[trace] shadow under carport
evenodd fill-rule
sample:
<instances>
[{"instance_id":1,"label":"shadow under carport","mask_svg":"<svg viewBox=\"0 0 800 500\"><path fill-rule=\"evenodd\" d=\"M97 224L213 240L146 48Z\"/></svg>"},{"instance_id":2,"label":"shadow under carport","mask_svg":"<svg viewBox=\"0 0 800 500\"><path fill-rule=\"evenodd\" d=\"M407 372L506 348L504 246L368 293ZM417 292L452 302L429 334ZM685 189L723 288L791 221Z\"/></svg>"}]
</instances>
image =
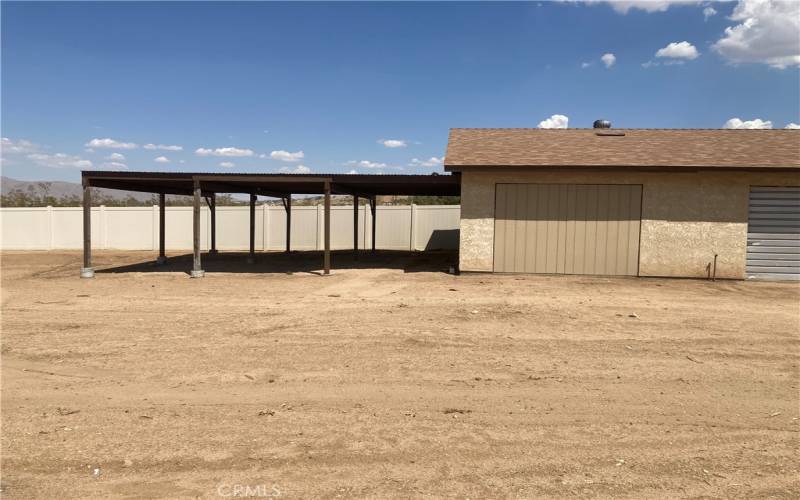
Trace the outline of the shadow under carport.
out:
<instances>
[{"instance_id":1,"label":"shadow under carport","mask_svg":"<svg viewBox=\"0 0 800 500\"><path fill-rule=\"evenodd\" d=\"M203 271L207 273L279 273L288 274L299 273L322 274L323 251L293 251L289 253L283 252L255 252L255 262L251 264L247 262L248 252L233 252L203 253L201 257ZM337 269L398 269L408 273L419 272L448 272L458 263L457 251L398 251L392 250L360 251L357 260L351 250L331 251L331 272L335 273ZM189 275L193 262L193 257L191 253L174 256L168 256L166 264L156 264L155 259L133 264L96 269L95 273L164 272L183 272Z\"/></svg>"}]
</instances>

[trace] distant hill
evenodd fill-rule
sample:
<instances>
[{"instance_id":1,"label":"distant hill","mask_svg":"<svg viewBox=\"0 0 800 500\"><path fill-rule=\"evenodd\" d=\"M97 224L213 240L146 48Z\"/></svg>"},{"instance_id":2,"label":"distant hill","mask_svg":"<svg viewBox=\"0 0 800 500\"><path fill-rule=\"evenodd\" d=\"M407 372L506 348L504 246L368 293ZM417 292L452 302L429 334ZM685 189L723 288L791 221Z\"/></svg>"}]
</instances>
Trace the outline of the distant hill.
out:
<instances>
[{"instance_id":1,"label":"distant hill","mask_svg":"<svg viewBox=\"0 0 800 500\"><path fill-rule=\"evenodd\" d=\"M3 196L7 196L14 191L19 191L40 198L50 196L56 199L67 199L76 197L81 200L84 192L81 184L77 183L58 181L20 181L3 175L0 179L0 186ZM102 189L97 189L97 193L104 199L120 201L127 200L131 198L139 202L149 202L152 198L151 194L147 193Z\"/></svg>"}]
</instances>

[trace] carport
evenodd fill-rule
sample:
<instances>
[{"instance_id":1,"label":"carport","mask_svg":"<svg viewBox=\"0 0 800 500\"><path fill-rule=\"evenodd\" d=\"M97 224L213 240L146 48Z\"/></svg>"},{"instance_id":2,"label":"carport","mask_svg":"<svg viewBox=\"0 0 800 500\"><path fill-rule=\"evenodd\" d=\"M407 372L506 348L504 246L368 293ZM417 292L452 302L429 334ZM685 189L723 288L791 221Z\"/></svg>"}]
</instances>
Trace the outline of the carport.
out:
<instances>
[{"instance_id":1,"label":"carport","mask_svg":"<svg viewBox=\"0 0 800 500\"><path fill-rule=\"evenodd\" d=\"M216 253L216 193L249 194L249 214L250 222L248 263L255 261L255 210L257 195L281 199L286 212L286 252L291 251L291 208L293 195L324 195L324 233L323 274L329 274L331 269L330 246L330 227L331 195L348 195L354 198L354 231L353 252L358 258L358 209L360 197L369 201L372 218L372 251L375 251L376 201L378 195L441 196L460 196L460 175L442 175L298 174L247 174L227 173L82 171L83 197L83 265L80 277L88 278L93 277L91 246L91 188L104 188L157 194L159 198L159 252L157 263L166 263L165 244L166 194L193 196L193 263L190 275L195 279L204 275L201 259L200 228L201 205L204 198L210 210L210 253Z\"/></svg>"}]
</instances>

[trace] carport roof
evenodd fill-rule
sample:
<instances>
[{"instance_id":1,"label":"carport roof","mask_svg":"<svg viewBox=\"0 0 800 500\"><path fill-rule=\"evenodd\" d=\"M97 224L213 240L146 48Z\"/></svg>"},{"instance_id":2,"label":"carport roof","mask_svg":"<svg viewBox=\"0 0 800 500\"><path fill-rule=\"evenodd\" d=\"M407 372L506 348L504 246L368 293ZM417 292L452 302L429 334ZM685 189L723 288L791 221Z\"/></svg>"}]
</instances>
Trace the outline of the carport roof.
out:
<instances>
[{"instance_id":1,"label":"carport roof","mask_svg":"<svg viewBox=\"0 0 800 500\"><path fill-rule=\"evenodd\" d=\"M83 184L98 187L133 191L185 195L192 195L195 181L200 181L201 189L205 192L238 193L253 193L268 196L282 197L291 194L323 194L326 182L330 185L331 193L362 196L381 195L413 195L456 196L460 195L460 175L441 175L323 174L213 173L185 172L152 172L82 171Z\"/></svg>"},{"instance_id":2,"label":"carport roof","mask_svg":"<svg viewBox=\"0 0 800 500\"><path fill-rule=\"evenodd\" d=\"M595 129L457 128L450 130L445 162L445 171L458 171L479 167L600 167L744 169L759 170L769 169L800 170L800 130L666 129Z\"/></svg>"}]
</instances>

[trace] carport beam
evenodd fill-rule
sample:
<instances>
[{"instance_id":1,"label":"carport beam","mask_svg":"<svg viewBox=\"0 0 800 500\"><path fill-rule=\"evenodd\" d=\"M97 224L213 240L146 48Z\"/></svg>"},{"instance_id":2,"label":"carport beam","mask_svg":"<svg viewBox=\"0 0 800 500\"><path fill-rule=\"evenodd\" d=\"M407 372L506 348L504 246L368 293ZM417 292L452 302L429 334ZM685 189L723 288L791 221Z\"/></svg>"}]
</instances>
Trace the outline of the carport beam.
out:
<instances>
[{"instance_id":1,"label":"carport beam","mask_svg":"<svg viewBox=\"0 0 800 500\"><path fill-rule=\"evenodd\" d=\"M195 179L194 184L193 213L193 267L190 274L191 278L200 278L204 276L204 272L201 266L200 232L201 198L201 186L199 180Z\"/></svg>"},{"instance_id":2,"label":"carport beam","mask_svg":"<svg viewBox=\"0 0 800 500\"><path fill-rule=\"evenodd\" d=\"M353 199L354 206L353 221L353 228L354 236L353 234L354 248L354 259L358 261L358 226L359 204L359 196L354 194Z\"/></svg>"},{"instance_id":3,"label":"carport beam","mask_svg":"<svg viewBox=\"0 0 800 500\"><path fill-rule=\"evenodd\" d=\"M324 184L324 260L324 268L323 272L325 276L330 274L330 222L331 200L331 187L330 182L326 181Z\"/></svg>"},{"instance_id":4,"label":"carport beam","mask_svg":"<svg viewBox=\"0 0 800 500\"><path fill-rule=\"evenodd\" d=\"M255 215L256 195L252 191L250 195L249 210L249 255L247 259L247 263L251 264L255 263Z\"/></svg>"},{"instance_id":5,"label":"carport beam","mask_svg":"<svg viewBox=\"0 0 800 500\"><path fill-rule=\"evenodd\" d=\"M83 265L80 274L81 278L90 278L94 277L94 271L91 262L91 188L88 180L84 180L83 189Z\"/></svg>"},{"instance_id":6,"label":"carport beam","mask_svg":"<svg viewBox=\"0 0 800 500\"><path fill-rule=\"evenodd\" d=\"M159 266L166 263L165 248L165 193L160 191L159 196L159 255L156 262Z\"/></svg>"}]
</instances>

